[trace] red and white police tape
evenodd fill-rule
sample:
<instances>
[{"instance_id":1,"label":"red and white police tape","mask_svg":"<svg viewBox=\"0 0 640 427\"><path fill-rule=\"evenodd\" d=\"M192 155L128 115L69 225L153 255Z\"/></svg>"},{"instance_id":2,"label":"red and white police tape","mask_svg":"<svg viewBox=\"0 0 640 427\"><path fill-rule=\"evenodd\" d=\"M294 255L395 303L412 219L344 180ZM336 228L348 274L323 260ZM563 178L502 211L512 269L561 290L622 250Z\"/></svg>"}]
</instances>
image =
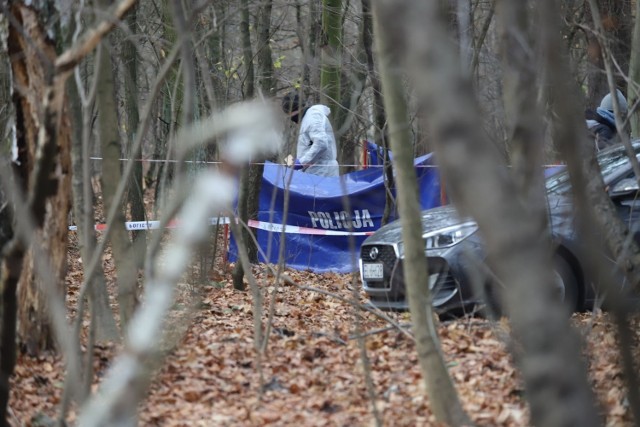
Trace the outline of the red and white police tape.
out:
<instances>
[{"instance_id":1,"label":"red and white police tape","mask_svg":"<svg viewBox=\"0 0 640 427\"><path fill-rule=\"evenodd\" d=\"M320 235L329 236L346 236L350 235L357 236L364 236L373 234L373 231L352 232L336 230L330 230L298 226L278 224L253 220L249 220L249 227L272 232L281 232L295 234ZM160 229L160 221L131 221L125 223L126 229L130 231ZM210 225L223 224L229 224L229 217L222 217L220 218L210 218ZM166 228L179 228L180 224L179 220L173 220L167 224ZM103 231L107 229L107 224L95 224L94 229L98 231ZM69 226L69 231L76 231L78 226Z\"/></svg>"}]
</instances>

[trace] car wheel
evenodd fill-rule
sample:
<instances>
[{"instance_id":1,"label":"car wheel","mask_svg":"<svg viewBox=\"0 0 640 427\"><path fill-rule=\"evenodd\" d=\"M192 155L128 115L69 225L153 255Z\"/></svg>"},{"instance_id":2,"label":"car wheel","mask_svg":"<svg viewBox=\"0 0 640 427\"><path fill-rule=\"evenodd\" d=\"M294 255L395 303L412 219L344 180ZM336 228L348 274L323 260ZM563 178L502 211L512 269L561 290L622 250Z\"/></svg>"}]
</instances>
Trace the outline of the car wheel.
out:
<instances>
[{"instance_id":1,"label":"car wheel","mask_svg":"<svg viewBox=\"0 0 640 427\"><path fill-rule=\"evenodd\" d=\"M552 275L555 295L559 301L563 302L571 314L579 308L579 291L578 282L572 269L566 260L561 255L556 255L553 261L553 270ZM486 305L485 315L490 318L498 318L505 314L503 309L495 284L486 284L484 294Z\"/></svg>"},{"instance_id":2,"label":"car wheel","mask_svg":"<svg viewBox=\"0 0 640 427\"><path fill-rule=\"evenodd\" d=\"M555 294L559 301L563 302L564 304L571 313L575 312L578 308L579 289L577 280L572 269L566 260L562 256L558 255L554 258L553 265L553 281Z\"/></svg>"}]
</instances>

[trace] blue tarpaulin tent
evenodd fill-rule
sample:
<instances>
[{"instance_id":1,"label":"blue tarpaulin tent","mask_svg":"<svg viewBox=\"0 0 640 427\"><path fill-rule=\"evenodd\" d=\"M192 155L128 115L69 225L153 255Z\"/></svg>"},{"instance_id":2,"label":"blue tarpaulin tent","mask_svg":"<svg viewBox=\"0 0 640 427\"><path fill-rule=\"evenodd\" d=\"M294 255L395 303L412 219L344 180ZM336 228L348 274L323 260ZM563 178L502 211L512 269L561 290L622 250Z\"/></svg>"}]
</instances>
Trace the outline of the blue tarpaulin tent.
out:
<instances>
[{"instance_id":1,"label":"blue tarpaulin tent","mask_svg":"<svg viewBox=\"0 0 640 427\"><path fill-rule=\"evenodd\" d=\"M342 175L338 177L326 177L309 174L268 162L264 169L260 198L258 220L268 229L268 224L296 226L311 229L314 234L307 234L310 230L285 234L284 258L287 266L300 270L348 272L357 270L357 252L366 235L323 235L323 233L347 232L352 231L358 233L375 231L380 227L385 205L385 192L382 167L375 167ZM419 183L421 204L424 209L440 205L440 182L437 169L432 167L432 155L428 154L414 160ZM277 262L279 258L281 233L258 229L258 242L265 256L260 255L260 261ZM289 187L289 207L285 220L284 203L286 187ZM229 255L235 257L236 248L232 243ZM351 244L355 251L351 251Z\"/></svg>"}]
</instances>

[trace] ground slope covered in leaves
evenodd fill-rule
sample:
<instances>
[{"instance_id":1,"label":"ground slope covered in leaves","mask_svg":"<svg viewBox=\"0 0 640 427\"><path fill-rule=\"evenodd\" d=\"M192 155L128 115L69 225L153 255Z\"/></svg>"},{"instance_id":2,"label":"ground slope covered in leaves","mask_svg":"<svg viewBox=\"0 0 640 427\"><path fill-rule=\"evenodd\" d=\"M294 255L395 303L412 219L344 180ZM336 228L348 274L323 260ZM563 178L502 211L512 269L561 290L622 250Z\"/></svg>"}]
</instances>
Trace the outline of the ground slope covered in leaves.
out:
<instances>
[{"instance_id":1,"label":"ground slope covered in leaves","mask_svg":"<svg viewBox=\"0 0 640 427\"><path fill-rule=\"evenodd\" d=\"M159 426L372 426L371 398L366 386L356 333L353 307L329 295L285 285L275 289L272 279L258 266L256 273L265 296L265 314L273 292L276 300L272 331L267 351L262 360L257 360L253 337L253 308L250 293L233 291L229 275L218 276L204 285L184 285L170 322L170 333L166 338L167 356L157 369L148 395L139 408L140 425ZM438 330L449 369L465 407L474 421L485 426L528 426L528 411L518 373L507 350L508 326L507 321L493 322L473 317L440 323ZM362 326L373 379L376 406L387 426L429 426L435 424L421 385L414 344L409 336L369 313L363 313ZM631 425L631 416L626 402L614 330L606 314L590 315L574 315L573 322L583 335L592 383L608 426ZM20 355L12 383L11 420L14 425L35 425L32 420L54 418L62 395L63 365L59 356L50 355L37 358ZM350 299L353 295L348 275L287 271L296 283ZM115 346L102 346L96 349L96 387L117 350ZM71 303L75 303L74 293L82 280L76 255L72 253L72 266L67 279ZM392 313L391 317L398 324L406 327L410 320L406 313ZM112 275L112 266L106 257L106 272ZM73 422L76 413L72 411L68 420Z\"/></svg>"}]
</instances>

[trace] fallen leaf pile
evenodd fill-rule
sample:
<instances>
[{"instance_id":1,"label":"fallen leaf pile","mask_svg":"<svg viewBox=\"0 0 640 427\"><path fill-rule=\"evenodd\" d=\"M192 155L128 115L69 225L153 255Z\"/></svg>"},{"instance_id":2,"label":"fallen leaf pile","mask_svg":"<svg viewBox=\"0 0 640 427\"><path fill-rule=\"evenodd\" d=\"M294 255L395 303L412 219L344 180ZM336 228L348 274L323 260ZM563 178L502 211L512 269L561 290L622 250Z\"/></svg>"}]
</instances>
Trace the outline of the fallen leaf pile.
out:
<instances>
[{"instance_id":1,"label":"fallen leaf pile","mask_svg":"<svg viewBox=\"0 0 640 427\"><path fill-rule=\"evenodd\" d=\"M361 311L358 321L353 306L327 293L352 301L355 294L361 303L367 302L359 291L351 289L351 275L313 273L289 270L285 273L298 285L323 291L304 290L292 285L275 286L273 276L262 266L256 266L255 273L263 295L262 324L267 325L271 300L274 304L268 343L263 354L257 351L254 338L253 301L250 291L242 292L232 289L230 273L215 271L213 280L201 285L181 284L163 344L168 353L154 373L149 392L139 408L140 426L370 426L374 423L373 406L387 426L430 426L435 424L423 387L407 313L388 313L400 330L370 313ZM443 353L465 409L476 424L488 426L528 426L529 416L522 382L507 350L508 332L507 321L493 322L480 318L468 317L440 323L438 329ZM591 381L607 426L633 425L626 397L615 329L607 313L575 315L572 320L583 336ZM10 420L15 426L32 425L56 418L64 387L63 364L60 356L50 355L34 358L21 354L11 381ZM95 349L95 390L119 348L115 345L105 345ZM81 281L77 253L71 253L72 262L68 277L69 303L77 303L75 294ZM358 337L364 340L374 390L368 391ZM72 408L66 420L74 423L77 408ZM111 260L105 259L107 275L113 274ZM633 333L640 329L634 321Z\"/></svg>"}]
</instances>

